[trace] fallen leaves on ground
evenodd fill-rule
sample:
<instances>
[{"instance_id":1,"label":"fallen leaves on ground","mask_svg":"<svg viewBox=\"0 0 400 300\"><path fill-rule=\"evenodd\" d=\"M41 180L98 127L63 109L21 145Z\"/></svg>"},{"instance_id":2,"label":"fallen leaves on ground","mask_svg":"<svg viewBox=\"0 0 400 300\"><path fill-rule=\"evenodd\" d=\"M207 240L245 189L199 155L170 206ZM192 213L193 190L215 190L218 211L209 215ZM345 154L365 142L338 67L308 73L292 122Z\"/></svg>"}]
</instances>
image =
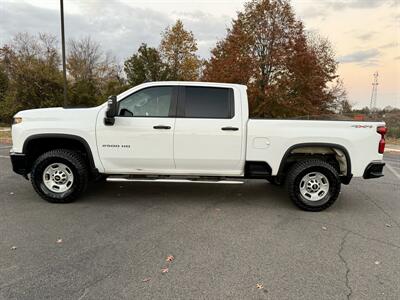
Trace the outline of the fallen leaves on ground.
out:
<instances>
[{"instance_id":1,"label":"fallen leaves on ground","mask_svg":"<svg viewBox=\"0 0 400 300\"><path fill-rule=\"evenodd\" d=\"M327 230L327 227L323 226L322 225L322 230Z\"/></svg>"},{"instance_id":2,"label":"fallen leaves on ground","mask_svg":"<svg viewBox=\"0 0 400 300\"><path fill-rule=\"evenodd\" d=\"M174 256L170 255L168 257L167 255L166 261L168 262L172 262L174 260Z\"/></svg>"},{"instance_id":3,"label":"fallen leaves on ground","mask_svg":"<svg viewBox=\"0 0 400 300\"><path fill-rule=\"evenodd\" d=\"M257 289L263 289L264 287L262 284L258 283L256 285Z\"/></svg>"},{"instance_id":4,"label":"fallen leaves on ground","mask_svg":"<svg viewBox=\"0 0 400 300\"><path fill-rule=\"evenodd\" d=\"M60 244L64 241L60 238L58 239L57 239L56 243Z\"/></svg>"},{"instance_id":5,"label":"fallen leaves on ground","mask_svg":"<svg viewBox=\"0 0 400 300\"><path fill-rule=\"evenodd\" d=\"M145 278L141 281L143 282L147 282L151 280L151 278Z\"/></svg>"},{"instance_id":6,"label":"fallen leaves on ground","mask_svg":"<svg viewBox=\"0 0 400 300\"><path fill-rule=\"evenodd\" d=\"M161 270L161 271L163 274L168 273L169 269L166 267L162 269Z\"/></svg>"},{"instance_id":7,"label":"fallen leaves on ground","mask_svg":"<svg viewBox=\"0 0 400 300\"><path fill-rule=\"evenodd\" d=\"M375 265L379 265L380 263L380 261L375 261Z\"/></svg>"},{"instance_id":8,"label":"fallen leaves on ground","mask_svg":"<svg viewBox=\"0 0 400 300\"><path fill-rule=\"evenodd\" d=\"M18 248L16 246L12 246L11 249L12 250L16 250Z\"/></svg>"},{"instance_id":9,"label":"fallen leaves on ground","mask_svg":"<svg viewBox=\"0 0 400 300\"><path fill-rule=\"evenodd\" d=\"M393 226L390 224L385 224L385 226L390 228L391 227Z\"/></svg>"}]
</instances>

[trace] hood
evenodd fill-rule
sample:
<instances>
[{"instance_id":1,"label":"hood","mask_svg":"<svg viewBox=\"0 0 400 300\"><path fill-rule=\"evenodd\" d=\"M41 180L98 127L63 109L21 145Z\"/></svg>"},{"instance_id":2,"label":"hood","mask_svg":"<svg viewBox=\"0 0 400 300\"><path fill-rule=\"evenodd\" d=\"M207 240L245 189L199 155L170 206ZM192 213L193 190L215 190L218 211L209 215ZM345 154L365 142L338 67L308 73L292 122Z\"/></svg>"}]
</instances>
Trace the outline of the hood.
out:
<instances>
[{"instance_id":1,"label":"hood","mask_svg":"<svg viewBox=\"0 0 400 300\"><path fill-rule=\"evenodd\" d=\"M17 113L14 117L21 117L25 121L55 121L63 119L68 119L70 120L86 118L96 116L101 107L100 105L99 107L87 108L64 108L60 107L48 108L33 109L21 111Z\"/></svg>"}]
</instances>

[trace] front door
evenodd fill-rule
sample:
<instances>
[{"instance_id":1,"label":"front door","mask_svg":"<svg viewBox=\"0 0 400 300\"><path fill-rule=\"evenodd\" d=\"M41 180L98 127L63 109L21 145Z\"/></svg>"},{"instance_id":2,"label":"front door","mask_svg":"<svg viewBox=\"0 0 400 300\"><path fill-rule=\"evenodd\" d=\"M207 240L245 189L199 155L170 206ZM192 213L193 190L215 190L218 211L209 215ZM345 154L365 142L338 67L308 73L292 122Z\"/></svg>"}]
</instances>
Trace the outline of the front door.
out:
<instances>
[{"instance_id":1,"label":"front door","mask_svg":"<svg viewBox=\"0 0 400 300\"><path fill-rule=\"evenodd\" d=\"M97 122L97 142L99 154L106 173L169 173L175 171L175 166L173 156L173 138L175 123L175 113L177 97L177 87L171 86L155 86L139 90L119 101L119 111L113 126L108 126L104 124L103 117L105 110L101 112Z\"/></svg>"}]
</instances>

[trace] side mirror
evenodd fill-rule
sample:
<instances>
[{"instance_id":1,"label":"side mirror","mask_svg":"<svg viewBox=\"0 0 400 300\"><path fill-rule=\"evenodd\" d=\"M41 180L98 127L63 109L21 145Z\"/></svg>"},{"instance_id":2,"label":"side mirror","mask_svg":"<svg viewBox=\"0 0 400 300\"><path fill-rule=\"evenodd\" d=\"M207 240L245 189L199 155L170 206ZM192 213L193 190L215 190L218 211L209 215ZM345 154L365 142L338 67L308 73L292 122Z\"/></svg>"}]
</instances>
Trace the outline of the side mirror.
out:
<instances>
[{"instance_id":1,"label":"side mirror","mask_svg":"<svg viewBox=\"0 0 400 300\"><path fill-rule=\"evenodd\" d=\"M115 96L110 96L108 99L107 105L106 116L104 119L104 121L105 125L109 125L110 126L114 125L115 121L115 116L116 116L118 112L118 108L117 97Z\"/></svg>"}]
</instances>

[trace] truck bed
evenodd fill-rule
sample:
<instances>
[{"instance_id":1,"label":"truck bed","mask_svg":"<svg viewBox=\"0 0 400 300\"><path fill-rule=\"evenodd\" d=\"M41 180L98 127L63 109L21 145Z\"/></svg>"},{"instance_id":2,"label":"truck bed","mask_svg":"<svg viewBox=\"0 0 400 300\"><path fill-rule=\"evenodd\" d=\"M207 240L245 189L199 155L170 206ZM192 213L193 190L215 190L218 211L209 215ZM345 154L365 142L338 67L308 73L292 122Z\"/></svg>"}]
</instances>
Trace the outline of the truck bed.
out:
<instances>
[{"instance_id":1,"label":"truck bed","mask_svg":"<svg viewBox=\"0 0 400 300\"><path fill-rule=\"evenodd\" d=\"M303 120L252 119L249 119L247 126L247 138L246 161L265 161L272 167L272 175L276 175L278 171L280 163L286 152L290 150L295 145L303 145L303 146L320 144L322 146L332 146L339 145L345 148L351 158L356 158L351 163L351 169L352 173L355 177L362 176L367 165L372 161L377 160L381 160L383 155L378 153L378 145L381 137L377 132L377 127L386 125L384 122L335 121Z\"/></svg>"}]
</instances>

